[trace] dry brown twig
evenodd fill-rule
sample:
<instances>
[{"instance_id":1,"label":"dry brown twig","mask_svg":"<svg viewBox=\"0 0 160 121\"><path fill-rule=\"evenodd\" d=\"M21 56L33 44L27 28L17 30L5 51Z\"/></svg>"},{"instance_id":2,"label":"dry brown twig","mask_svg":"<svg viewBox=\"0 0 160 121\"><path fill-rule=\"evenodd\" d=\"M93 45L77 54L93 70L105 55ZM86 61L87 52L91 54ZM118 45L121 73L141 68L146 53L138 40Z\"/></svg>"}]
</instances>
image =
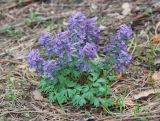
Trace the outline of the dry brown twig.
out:
<instances>
[{"instance_id":1,"label":"dry brown twig","mask_svg":"<svg viewBox=\"0 0 160 121\"><path fill-rule=\"evenodd\" d=\"M159 21L156 26L155 31L155 35L158 35L158 28L160 28L160 21Z\"/></svg>"},{"instance_id":2,"label":"dry brown twig","mask_svg":"<svg viewBox=\"0 0 160 121\"><path fill-rule=\"evenodd\" d=\"M146 90L139 93L135 95L133 95L133 97L135 100L145 97L149 96L151 94L160 93L160 89L148 89L150 90Z\"/></svg>"},{"instance_id":3,"label":"dry brown twig","mask_svg":"<svg viewBox=\"0 0 160 121\"><path fill-rule=\"evenodd\" d=\"M4 115L12 113L16 114L27 113L25 112L32 113L37 113L46 114L51 116L55 116L53 114L45 110L44 111L40 110L40 111L35 110L37 111L33 110L27 110L21 109L23 110L18 110L6 111L1 114L0 115L0 116L4 116Z\"/></svg>"},{"instance_id":4,"label":"dry brown twig","mask_svg":"<svg viewBox=\"0 0 160 121\"><path fill-rule=\"evenodd\" d=\"M12 9L20 5L26 5L31 3L34 2L39 1L37 0L24 0L21 2L13 2L8 4L10 5L6 5L6 6L1 8L0 11L3 11L8 9Z\"/></svg>"},{"instance_id":5,"label":"dry brown twig","mask_svg":"<svg viewBox=\"0 0 160 121\"><path fill-rule=\"evenodd\" d=\"M0 59L0 63L2 64L9 63L19 64L23 64L24 63L14 60L12 60Z\"/></svg>"},{"instance_id":6,"label":"dry brown twig","mask_svg":"<svg viewBox=\"0 0 160 121\"><path fill-rule=\"evenodd\" d=\"M139 21L141 19L145 17L148 17L149 15L149 14L145 12L146 13L143 13L132 18L133 22ZM160 7L156 8L152 11L152 13L159 12L160 12Z\"/></svg>"}]
</instances>

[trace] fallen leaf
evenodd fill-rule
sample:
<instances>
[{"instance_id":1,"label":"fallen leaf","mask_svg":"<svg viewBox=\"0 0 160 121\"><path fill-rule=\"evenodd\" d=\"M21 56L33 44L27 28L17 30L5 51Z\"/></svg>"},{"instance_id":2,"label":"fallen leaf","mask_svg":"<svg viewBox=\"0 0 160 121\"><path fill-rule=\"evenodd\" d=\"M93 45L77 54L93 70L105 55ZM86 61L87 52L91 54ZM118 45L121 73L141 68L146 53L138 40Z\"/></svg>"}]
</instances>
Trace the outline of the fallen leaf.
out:
<instances>
[{"instance_id":1,"label":"fallen leaf","mask_svg":"<svg viewBox=\"0 0 160 121\"><path fill-rule=\"evenodd\" d=\"M43 96L41 94L38 90L36 90L32 92L33 95L35 100L39 100L42 101L43 100Z\"/></svg>"},{"instance_id":2,"label":"fallen leaf","mask_svg":"<svg viewBox=\"0 0 160 121\"><path fill-rule=\"evenodd\" d=\"M96 3L91 3L91 7L90 7L92 11L96 11L97 9L97 7Z\"/></svg>"},{"instance_id":3,"label":"fallen leaf","mask_svg":"<svg viewBox=\"0 0 160 121\"><path fill-rule=\"evenodd\" d=\"M121 80L122 78L122 73L121 73L117 75L116 78L117 80Z\"/></svg>"},{"instance_id":4,"label":"fallen leaf","mask_svg":"<svg viewBox=\"0 0 160 121\"><path fill-rule=\"evenodd\" d=\"M129 3L123 3L122 6L123 11L122 12L123 15L126 16L130 14L132 9L132 5Z\"/></svg>"},{"instance_id":5,"label":"fallen leaf","mask_svg":"<svg viewBox=\"0 0 160 121\"><path fill-rule=\"evenodd\" d=\"M153 43L157 44L160 43L160 35L155 35L150 39L154 42Z\"/></svg>"},{"instance_id":6,"label":"fallen leaf","mask_svg":"<svg viewBox=\"0 0 160 121\"><path fill-rule=\"evenodd\" d=\"M155 2L153 5L154 8L160 8L160 0L159 2Z\"/></svg>"},{"instance_id":7,"label":"fallen leaf","mask_svg":"<svg viewBox=\"0 0 160 121\"><path fill-rule=\"evenodd\" d=\"M17 68L20 69L25 69L29 66L26 64L20 64L22 65L18 65Z\"/></svg>"},{"instance_id":8,"label":"fallen leaf","mask_svg":"<svg viewBox=\"0 0 160 121\"><path fill-rule=\"evenodd\" d=\"M38 86L39 82L37 81L36 81L29 79L28 82L29 82L33 85L36 86Z\"/></svg>"},{"instance_id":9,"label":"fallen leaf","mask_svg":"<svg viewBox=\"0 0 160 121\"><path fill-rule=\"evenodd\" d=\"M132 98L125 98L124 103L126 104L124 105L132 106L137 105L130 99Z\"/></svg>"},{"instance_id":10,"label":"fallen leaf","mask_svg":"<svg viewBox=\"0 0 160 121\"><path fill-rule=\"evenodd\" d=\"M159 57L155 59L154 62L155 68L158 70L160 70L160 57Z\"/></svg>"},{"instance_id":11,"label":"fallen leaf","mask_svg":"<svg viewBox=\"0 0 160 121\"><path fill-rule=\"evenodd\" d=\"M160 57L158 59L157 57L154 61L155 66L156 64L160 64Z\"/></svg>"},{"instance_id":12,"label":"fallen leaf","mask_svg":"<svg viewBox=\"0 0 160 121\"><path fill-rule=\"evenodd\" d=\"M139 93L135 95L133 95L134 100L135 100L146 97L152 94L160 93L160 89L149 89L151 90L146 90Z\"/></svg>"},{"instance_id":13,"label":"fallen leaf","mask_svg":"<svg viewBox=\"0 0 160 121\"><path fill-rule=\"evenodd\" d=\"M155 31L155 35L158 35L159 30L160 26L160 22L159 21L156 25Z\"/></svg>"},{"instance_id":14,"label":"fallen leaf","mask_svg":"<svg viewBox=\"0 0 160 121\"><path fill-rule=\"evenodd\" d=\"M105 30L107 27L103 25L100 25L99 28L101 30Z\"/></svg>"},{"instance_id":15,"label":"fallen leaf","mask_svg":"<svg viewBox=\"0 0 160 121\"><path fill-rule=\"evenodd\" d=\"M153 77L151 77L153 81L160 81L160 71L156 72L151 76Z\"/></svg>"}]
</instances>

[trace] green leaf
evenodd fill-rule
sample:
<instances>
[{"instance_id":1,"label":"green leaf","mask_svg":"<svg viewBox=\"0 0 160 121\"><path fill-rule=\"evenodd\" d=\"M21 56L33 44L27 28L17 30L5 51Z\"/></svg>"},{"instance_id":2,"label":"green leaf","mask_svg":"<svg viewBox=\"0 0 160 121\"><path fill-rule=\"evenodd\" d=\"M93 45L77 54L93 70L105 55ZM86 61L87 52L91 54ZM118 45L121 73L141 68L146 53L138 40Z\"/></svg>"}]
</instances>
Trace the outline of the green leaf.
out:
<instances>
[{"instance_id":1,"label":"green leaf","mask_svg":"<svg viewBox=\"0 0 160 121\"><path fill-rule=\"evenodd\" d=\"M69 89L67 90L68 96L69 97L71 98L75 95L76 91L75 89L74 89Z\"/></svg>"},{"instance_id":2,"label":"green leaf","mask_svg":"<svg viewBox=\"0 0 160 121\"><path fill-rule=\"evenodd\" d=\"M49 97L49 101L54 102L55 102L56 97L55 99L55 93L54 92L50 92L49 95L48 99Z\"/></svg>"},{"instance_id":3,"label":"green leaf","mask_svg":"<svg viewBox=\"0 0 160 121\"><path fill-rule=\"evenodd\" d=\"M89 88L88 86L83 86L82 89L83 87L82 91L83 93L88 92Z\"/></svg>"},{"instance_id":4,"label":"green leaf","mask_svg":"<svg viewBox=\"0 0 160 121\"><path fill-rule=\"evenodd\" d=\"M112 92L111 88L110 87L106 85L106 89L105 87L106 91L106 94L111 94Z\"/></svg>"},{"instance_id":5,"label":"green leaf","mask_svg":"<svg viewBox=\"0 0 160 121\"><path fill-rule=\"evenodd\" d=\"M94 96L95 95L100 95L99 88L95 87L96 88L92 88L90 89Z\"/></svg>"},{"instance_id":6,"label":"green leaf","mask_svg":"<svg viewBox=\"0 0 160 121\"><path fill-rule=\"evenodd\" d=\"M63 75L58 75L58 77L59 81L63 83L66 79L65 78Z\"/></svg>"},{"instance_id":7,"label":"green leaf","mask_svg":"<svg viewBox=\"0 0 160 121\"><path fill-rule=\"evenodd\" d=\"M96 82L92 84L94 85L92 86L96 87L100 87L101 85L101 84Z\"/></svg>"},{"instance_id":8,"label":"green leaf","mask_svg":"<svg viewBox=\"0 0 160 121\"><path fill-rule=\"evenodd\" d=\"M115 76L109 76L109 80L112 81L116 80L115 79Z\"/></svg>"},{"instance_id":9,"label":"green leaf","mask_svg":"<svg viewBox=\"0 0 160 121\"><path fill-rule=\"evenodd\" d=\"M107 75L107 71L105 70L103 70L103 76L106 77Z\"/></svg>"},{"instance_id":10,"label":"green leaf","mask_svg":"<svg viewBox=\"0 0 160 121\"><path fill-rule=\"evenodd\" d=\"M99 90L100 92L104 93L106 90L106 88L104 87L100 87Z\"/></svg>"},{"instance_id":11,"label":"green leaf","mask_svg":"<svg viewBox=\"0 0 160 121\"><path fill-rule=\"evenodd\" d=\"M90 91L89 91L85 93L81 96L89 100L91 100L93 97L93 93Z\"/></svg>"},{"instance_id":12,"label":"green leaf","mask_svg":"<svg viewBox=\"0 0 160 121\"><path fill-rule=\"evenodd\" d=\"M29 112L25 112L24 114L23 112L23 116L27 118L30 118L30 113Z\"/></svg>"},{"instance_id":13,"label":"green leaf","mask_svg":"<svg viewBox=\"0 0 160 121\"><path fill-rule=\"evenodd\" d=\"M80 99L81 99L80 95L76 95L72 100L72 102L73 104L78 106L79 104Z\"/></svg>"},{"instance_id":14,"label":"green leaf","mask_svg":"<svg viewBox=\"0 0 160 121\"><path fill-rule=\"evenodd\" d=\"M62 72L63 75L65 76L71 73L71 70L69 69L64 69Z\"/></svg>"},{"instance_id":15,"label":"green leaf","mask_svg":"<svg viewBox=\"0 0 160 121\"><path fill-rule=\"evenodd\" d=\"M82 86L78 84L78 85L75 86L75 89L79 91L83 90L83 87Z\"/></svg>"},{"instance_id":16,"label":"green leaf","mask_svg":"<svg viewBox=\"0 0 160 121\"><path fill-rule=\"evenodd\" d=\"M72 72L75 78L78 78L79 77L81 73L79 71L75 71L73 70Z\"/></svg>"},{"instance_id":17,"label":"green leaf","mask_svg":"<svg viewBox=\"0 0 160 121\"><path fill-rule=\"evenodd\" d=\"M60 105L65 102L67 101L67 91L64 89L62 89L59 94L58 92L56 95L57 100Z\"/></svg>"},{"instance_id":18,"label":"green leaf","mask_svg":"<svg viewBox=\"0 0 160 121\"><path fill-rule=\"evenodd\" d=\"M67 87L75 87L76 83L72 81L67 80L63 83L65 83Z\"/></svg>"},{"instance_id":19,"label":"green leaf","mask_svg":"<svg viewBox=\"0 0 160 121\"><path fill-rule=\"evenodd\" d=\"M154 51L160 51L160 48L158 47L154 49L156 50Z\"/></svg>"},{"instance_id":20,"label":"green leaf","mask_svg":"<svg viewBox=\"0 0 160 121\"><path fill-rule=\"evenodd\" d=\"M45 80L41 80L39 86L39 87L42 91L46 88L47 84Z\"/></svg>"},{"instance_id":21,"label":"green leaf","mask_svg":"<svg viewBox=\"0 0 160 121\"><path fill-rule=\"evenodd\" d=\"M100 100L103 106L107 107L107 108L112 106L113 105L113 101L110 99L104 99L106 98Z\"/></svg>"},{"instance_id":22,"label":"green leaf","mask_svg":"<svg viewBox=\"0 0 160 121\"><path fill-rule=\"evenodd\" d=\"M99 73L95 72L94 72L90 74L92 75L88 77L90 78L89 79L92 81L94 81L98 79L99 75Z\"/></svg>"},{"instance_id":23,"label":"green leaf","mask_svg":"<svg viewBox=\"0 0 160 121\"><path fill-rule=\"evenodd\" d=\"M93 98L93 104L95 107L99 107L100 104L99 99L95 98Z\"/></svg>"},{"instance_id":24,"label":"green leaf","mask_svg":"<svg viewBox=\"0 0 160 121\"><path fill-rule=\"evenodd\" d=\"M102 83L106 83L107 82L105 78L99 78L96 82Z\"/></svg>"},{"instance_id":25,"label":"green leaf","mask_svg":"<svg viewBox=\"0 0 160 121\"><path fill-rule=\"evenodd\" d=\"M53 91L51 90L55 90L54 89L53 85L49 85L51 86L46 86L44 90L43 91L47 93Z\"/></svg>"},{"instance_id":26,"label":"green leaf","mask_svg":"<svg viewBox=\"0 0 160 121\"><path fill-rule=\"evenodd\" d=\"M84 106L82 105L86 104L86 101L82 96L79 101L79 106Z\"/></svg>"}]
</instances>

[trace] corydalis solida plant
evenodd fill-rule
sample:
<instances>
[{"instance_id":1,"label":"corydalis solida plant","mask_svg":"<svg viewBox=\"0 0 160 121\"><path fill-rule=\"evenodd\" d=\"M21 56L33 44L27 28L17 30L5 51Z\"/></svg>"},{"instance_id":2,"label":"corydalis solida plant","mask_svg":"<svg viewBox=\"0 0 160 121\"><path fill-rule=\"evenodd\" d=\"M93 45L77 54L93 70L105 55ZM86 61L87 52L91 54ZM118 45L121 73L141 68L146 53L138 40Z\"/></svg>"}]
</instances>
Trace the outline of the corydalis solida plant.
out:
<instances>
[{"instance_id":1,"label":"corydalis solida plant","mask_svg":"<svg viewBox=\"0 0 160 121\"><path fill-rule=\"evenodd\" d=\"M107 80L106 72L109 70L102 64L111 64L108 62L112 61L114 67L118 72L122 72L124 69L124 67L128 65L131 59L131 57L127 50L127 40L131 39L132 31L128 26L124 25L120 26L116 36L112 37L105 47L105 62L100 59L99 60L98 64L93 61L100 57L98 55L98 44L101 39L100 34L100 29L96 25L96 21L92 18L87 18L82 12L77 12L69 18L67 27L66 31L62 32L58 32L54 39L50 33L45 33L40 36L39 41L41 45L43 51L41 51L44 58L41 57L38 50L32 50L28 56L28 62L31 68L35 68L38 73L43 77L40 83L40 89L49 95L48 97L51 102L57 101L60 105L65 102L70 101L75 105L79 106L83 106L84 104L89 103L97 107L101 105L110 106L112 102L107 98L110 93L108 85L106 85L111 80Z\"/></svg>"}]
</instances>

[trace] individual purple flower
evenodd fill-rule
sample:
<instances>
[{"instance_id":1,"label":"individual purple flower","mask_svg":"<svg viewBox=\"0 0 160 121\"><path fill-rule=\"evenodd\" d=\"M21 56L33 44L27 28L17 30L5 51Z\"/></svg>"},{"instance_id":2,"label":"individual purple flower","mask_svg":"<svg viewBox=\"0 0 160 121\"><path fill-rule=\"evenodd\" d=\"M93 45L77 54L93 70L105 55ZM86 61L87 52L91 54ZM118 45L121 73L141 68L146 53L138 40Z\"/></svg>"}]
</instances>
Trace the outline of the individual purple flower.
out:
<instances>
[{"instance_id":1,"label":"individual purple flower","mask_svg":"<svg viewBox=\"0 0 160 121\"><path fill-rule=\"evenodd\" d=\"M81 12L77 12L72 15L71 14L71 18L70 16L68 22L70 25L73 21L74 24L75 21L82 22L86 19L86 16Z\"/></svg>"},{"instance_id":2,"label":"individual purple flower","mask_svg":"<svg viewBox=\"0 0 160 121\"><path fill-rule=\"evenodd\" d=\"M112 54L110 53L115 54L119 53L120 50L127 50L127 44L122 40L118 40L120 39L116 36L112 36L114 37L111 37L108 43L106 44L105 49L106 54Z\"/></svg>"},{"instance_id":3,"label":"individual purple flower","mask_svg":"<svg viewBox=\"0 0 160 121\"><path fill-rule=\"evenodd\" d=\"M118 55L115 55L116 59L116 61L114 65L114 68L120 72L123 72L125 67L129 64L132 58L130 54L128 52L121 50Z\"/></svg>"},{"instance_id":4,"label":"individual purple flower","mask_svg":"<svg viewBox=\"0 0 160 121\"><path fill-rule=\"evenodd\" d=\"M97 44L98 44L101 38L100 37L100 31L99 27L96 26L96 22L94 18L90 18L92 19L88 19L85 21L86 27L86 33L87 37L86 35L86 41L89 42L93 42Z\"/></svg>"},{"instance_id":5,"label":"individual purple flower","mask_svg":"<svg viewBox=\"0 0 160 121\"><path fill-rule=\"evenodd\" d=\"M78 12L74 14L69 18L67 29L67 31L71 33L71 38L74 42L78 41L78 42L83 44L83 43L85 44L87 42L93 42L97 44L99 42L100 38L100 29L96 26L96 22L94 18L88 19L87 19L83 13L79 12Z\"/></svg>"},{"instance_id":6,"label":"individual purple flower","mask_svg":"<svg viewBox=\"0 0 160 121\"><path fill-rule=\"evenodd\" d=\"M131 39L132 35L132 31L131 27L130 27L125 24L124 24L120 26L117 34L120 40L127 40Z\"/></svg>"},{"instance_id":7,"label":"individual purple flower","mask_svg":"<svg viewBox=\"0 0 160 121\"><path fill-rule=\"evenodd\" d=\"M49 55L53 54L53 41L51 33L47 32L42 34L41 33L39 40L38 40L41 45L42 45L45 50L46 54Z\"/></svg>"},{"instance_id":8,"label":"individual purple flower","mask_svg":"<svg viewBox=\"0 0 160 121\"><path fill-rule=\"evenodd\" d=\"M96 57L97 53L97 49L98 49L96 45L93 43L86 43L86 44L83 49L83 53L90 59L92 59Z\"/></svg>"},{"instance_id":9,"label":"individual purple flower","mask_svg":"<svg viewBox=\"0 0 160 121\"><path fill-rule=\"evenodd\" d=\"M88 72L91 68L89 64L82 62L84 63L78 63L76 66L77 69L83 72Z\"/></svg>"},{"instance_id":10,"label":"individual purple flower","mask_svg":"<svg viewBox=\"0 0 160 121\"><path fill-rule=\"evenodd\" d=\"M51 60L46 60L48 61L44 61L43 66L44 75L49 78L51 79L55 79L53 78L56 71L57 71L58 67L55 61Z\"/></svg>"},{"instance_id":11,"label":"individual purple flower","mask_svg":"<svg viewBox=\"0 0 160 121\"><path fill-rule=\"evenodd\" d=\"M74 14L69 18L68 22L67 31L70 32L71 36L73 42L79 41L79 42L83 43L86 36L85 28L86 30L85 26L86 27L85 23L86 19L86 17L83 13L79 12L78 12Z\"/></svg>"},{"instance_id":12,"label":"individual purple flower","mask_svg":"<svg viewBox=\"0 0 160 121\"><path fill-rule=\"evenodd\" d=\"M74 46L71 41L69 35L70 34L66 31L67 32L59 32L56 36L55 40L53 41L55 41L53 46L53 50L54 54L56 54L58 56L59 60L69 62L73 61L72 60L72 56L74 52Z\"/></svg>"},{"instance_id":13,"label":"individual purple flower","mask_svg":"<svg viewBox=\"0 0 160 121\"><path fill-rule=\"evenodd\" d=\"M28 62L30 67L36 69L37 72L41 74L43 73L43 68L42 70L43 66L43 62L44 60L39 56L39 52L36 48L35 50L33 50L29 53L28 58Z\"/></svg>"},{"instance_id":14,"label":"individual purple flower","mask_svg":"<svg viewBox=\"0 0 160 121\"><path fill-rule=\"evenodd\" d=\"M51 33L47 32L42 34L41 34L39 39L39 43L44 46L47 45L49 45L52 40L52 38Z\"/></svg>"}]
</instances>

